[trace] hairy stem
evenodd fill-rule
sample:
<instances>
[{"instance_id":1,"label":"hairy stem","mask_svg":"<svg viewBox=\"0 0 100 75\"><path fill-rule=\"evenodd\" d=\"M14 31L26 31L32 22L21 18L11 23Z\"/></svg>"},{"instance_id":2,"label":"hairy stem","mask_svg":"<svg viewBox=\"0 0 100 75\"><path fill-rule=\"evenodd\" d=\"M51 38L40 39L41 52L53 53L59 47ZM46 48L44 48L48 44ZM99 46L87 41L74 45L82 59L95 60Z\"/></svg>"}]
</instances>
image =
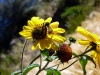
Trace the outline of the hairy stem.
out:
<instances>
[{"instance_id":1,"label":"hairy stem","mask_svg":"<svg viewBox=\"0 0 100 75\"><path fill-rule=\"evenodd\" d=\"M74 57L71 59L82 56L87 53L91 51L92 50L94 50L92 48L88 50L85 50L85 52ZM87 49L87 48L86 47L86 49Z\"/></svg>"},{"instance_id":2,"label":"hairy stem","mask_svg":"<svg viewBox=\"0 0 100 75\"><path fill-rule=\"evenodd\" d=\"M80 59L80 58L76 60L66 67L58 71L62 71L68 68Z\"/></svg>"},{"instance_id":3,"label":"hairy stem","mask_svg":"<svg viewBox=\"0 0 100 75\"><path fill-rule=\"evenodd\" d=\"M22 51L21 62L21 73L23 73L23 56L25 48L27 42L26 38L25 40Z\"/></svg>"},{"instance_id":4,"label":"hairy stem","mask_svg":"<svg viewBox=\"0 0 100 75\"><path fill-rule=\"evenodd\" d=\"M45 70L46 66L47 67L49 63L49 60L42 69L38 69L40 70L35 74L38 75L41 71Z\"/></svg>"}]
</instances>

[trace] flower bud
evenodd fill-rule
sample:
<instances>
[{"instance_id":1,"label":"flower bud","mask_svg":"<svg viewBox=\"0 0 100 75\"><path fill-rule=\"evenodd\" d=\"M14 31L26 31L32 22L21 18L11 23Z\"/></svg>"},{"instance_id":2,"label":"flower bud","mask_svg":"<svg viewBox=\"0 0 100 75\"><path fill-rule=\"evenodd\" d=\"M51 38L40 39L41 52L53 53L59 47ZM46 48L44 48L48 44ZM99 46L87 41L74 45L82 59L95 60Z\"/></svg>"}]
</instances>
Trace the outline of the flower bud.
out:
<instances>
[{"instance_id":1,"label":"flower bud","mask_svg":"<svg viewBox=\"0 0 100 75\"><path fill-rule=\"evenodd\" d=\"M49 51L49 56L52 56L55 52L55 50L51 49Z\"/></svg>"}]
</instances>

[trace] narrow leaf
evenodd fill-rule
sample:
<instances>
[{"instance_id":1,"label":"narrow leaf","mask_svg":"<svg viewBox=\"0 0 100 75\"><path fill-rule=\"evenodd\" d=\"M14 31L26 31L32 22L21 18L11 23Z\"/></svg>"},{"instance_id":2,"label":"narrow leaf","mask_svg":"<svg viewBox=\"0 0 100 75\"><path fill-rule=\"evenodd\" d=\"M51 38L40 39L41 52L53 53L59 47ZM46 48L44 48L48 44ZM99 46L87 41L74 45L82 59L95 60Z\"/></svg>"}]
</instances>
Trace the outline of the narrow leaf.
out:
<instances>
[{"instance_id":1,"label":"narrow leaf","mask_svg":"<svg viewBox=\"0 0 100 75\"><path fill-rule=\"evenodd\" d=\"M36 67L39 67L39 64L32 64L30 65L24 70L22 75L27 75L27 73L31 70Z\"/></svg>"},{"instance_id":2,"label":"narrow leaf","mask_svg":"<svg viewBox=\"0 0 100 75\"><path fill-rule=\"evenodd\" d=\"M61 75L60 71L57 70L52 68L48 68L50 69L47 69L47 74L45 75Z\"/></svg>"},{"instance_id":3,"label":"narrow leaf","mask_svg":"<svg viewBox=\"0 0 100 75\"><path fill-rule=\"evenodd\" d=\"M73 56L75 57L79 56L77 54L73 52Z\"/></svg>"},{"instance_id":4,"label":"narrow leaf","mask_svg":"<svg viewBox=\"0 0 100 75\"><path fill-rule=\"evenodd\" d=\"M82 67L84 74L85 75L86 75L86 69L85 69L87 62L87 60L85 56L82 56L79 61L82 66Z\"/></svg>"},{"instance_id":5,"label":"narrow leaf","mask_svg":"<svg viewBox=\"0 0 100 75\"><path fill-rule=\"evenodd\" d=\"M86 60L90 60L95 66L96 69L96 64L93 59L93 58L87 55L83 55L88 59Z\"/></svg>"}]
</instances>

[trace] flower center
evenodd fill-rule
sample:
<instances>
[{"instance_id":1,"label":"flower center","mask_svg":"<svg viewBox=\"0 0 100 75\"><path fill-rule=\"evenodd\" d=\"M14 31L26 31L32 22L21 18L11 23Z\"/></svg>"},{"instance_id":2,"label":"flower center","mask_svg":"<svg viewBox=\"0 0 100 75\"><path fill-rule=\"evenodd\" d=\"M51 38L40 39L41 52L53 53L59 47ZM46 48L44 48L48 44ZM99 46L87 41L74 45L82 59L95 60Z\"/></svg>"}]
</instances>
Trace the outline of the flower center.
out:
<instances>
[{"instance_id":1,"label":"flower center","mask_svg":"<svg viewBox=\"0 0 100 75\"><path fill-rule=\"evenodd\" d=\"M34 31L32 33L32 37L37 40L38 40L42 39L46 37L47 30L46 26L44 26L40 27L38 29L38 27L34 29Z\"/></svg>"}]
</instances>

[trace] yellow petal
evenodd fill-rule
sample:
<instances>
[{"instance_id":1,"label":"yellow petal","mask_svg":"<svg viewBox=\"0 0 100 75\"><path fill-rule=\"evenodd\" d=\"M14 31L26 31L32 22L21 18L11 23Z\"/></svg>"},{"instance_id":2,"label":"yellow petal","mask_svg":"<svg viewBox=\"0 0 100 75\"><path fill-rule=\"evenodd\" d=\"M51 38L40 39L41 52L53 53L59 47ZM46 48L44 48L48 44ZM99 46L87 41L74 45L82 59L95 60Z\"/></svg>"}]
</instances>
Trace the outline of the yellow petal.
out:
<instances>
[{"instance_id":1,"label":"yellow petal","mask_svg":"<svg viewBox=\"0 0 100 75\"><path fill-rule=\"evenodd\" d=\"M83 28L81 27L77 27L77 29L76 30L81 34L87 38L90 42L94 42L96 44L100 44L99 39L99 37L95 34L93 34L89 32Z\"/></svg>"},{"instance_id":2,"label":"yellow petal","mask_svg":"<svg viewBox=\"0 0 100 75\"><path fill-rule=\"evenodd\" d=\"M32 27L28 26L23 26L23 30L32 30Z\"/></svg>"},{"instance_id":3,"label":"yellow petal","mask_svg":"<svg viewBox=\"0 0 100 75\"><path fill-rule=\"evenodd\" d=\"M24 37L32 37L30 33L31 32L24 32L23 31L19 32L20 35Z\"/></svg>"},{"instance_id":4,"label":"yellow petal","mask_svg":"<svg viewBox=\"0 0 100 75\"><path fill-rule=\"evenodd\" d=\"M29 26L33 28L35 24L34 22L33 24L33 22L29 20L27 21L28 25Z\"/></svg>"},{"instance_id":5,"label":"yellow petal","mask_svg":"<svg viewBox=\"0 0 100 75\"><path fill-rule=\"evenodd\" d=\"M64 29L60 28L54 28L53 31L55 33L64 33L66 31Z\"/></svg>"},{"instance_id":6,"label":"yellow petal","mask_svg":"<svg viewBox=\"0 0 100 75\"><path fill-rule=\"evenodd\" d=\"M58 49L57 45L53 42L51 44L51 48L56 51L57 49L58 51Z\"/></svg>"},{"instance_id":7,"label":"yellow petal","mask_svg":"<svg viewBox=\"0 0 100 75\"><path fill-rule=\"evenodd\" d=\"M95 50L92 50L90 55L93 59L96 63L98 61L97 58L97 54Z\"/></svg>"},{"instance_id":8,"label":"yellow petal","mask_svg":"<svg viewBox=\"0 0 100 75\"><path fill-rule=\"evenodd\" d=\"M96 50L99 55L100 53L100 44L96 46Z\"/></svg>"},{"instance_id":9,"label":"yellow petal","mask_svg":"<svg viewBox=\"0 0 100 75\"><path fill-rule=\"evenodd\" d=\"M77 31L88 39L90 39L92 37L90 32L89 32L83 28L81 27L77 27L76 31L77 29Z\"/></svg>"},{"instance_id":10,"label":"yellow petal","mask_svg":"<svg viewBox=\"0 0 100 75\"><path fill-rule=\"evenodd\" d=\"M39 17L32 17L31 20L33 22L39 20Z\"/></svg>"},{"instance_id":11,"label":"yellow petal","mask_svg":"<svg viewBox=\"0 0 100 75\"><path fill-rule=\"evenodd\" d=\"M79 40L79 42L78 40L79 44L88 46L90 43L90 41L86 40Z\"/></svg>"},{"instance_id":12,"label":"yellow petal","mask_svg":"<svg viewBox=\"0 0 100 75\"><path fill-rule=\"evenodd\" d=\"M59 22L54 22L50 24L50 27L53 28L58 28Z\"/></svg>"},{"instance_id":13,"label":"yellow petal","mask_svg":"<svg viewBox=\"0 0 100 75\"><path fill-rule=\"evenodd\" d=\"M44 50L45 48L45 44L41 41L43 40L39 41L39 45L38 45L40 50Z\"/></svg>"},{"instance_id":14,"label":"yellow petal","mask_svg":"<svg viewBox=\"0 0 100 75\"><path fill-rule=\"evenodd\" d=\"M56 34L52 36L52 39L56 42L62 43L67 40L66 39L66 38L63 37L57 34Z\"/></svg>"},{"instance_id":15,"label":"yellow petal","mask_svg":"<svg viewBox=\"0 0 100 75\"><path fill-rule=\"evenodd\" d=\"M44 20L43 19L39 19L38 24L38 25L42 25L44 22Z\"/></svg>"},{"instance_id":16,"label":"yellow petal","mask_svg":"<svg viewBox=\"0 0 100 75\"><path fill-rule=\"evenodd\" d=\"M52 18L50 17L46 19L45 22L46 22L50 23L52 20Z\"/></svg>"},{"instance_id":17,"label":"yellow petal","mask_svg":"<svg viewBox=\"0 0 100 75\"><path fill-rule=\"evenodd\" d=\"M45 40L39 40L39 49L44 50L46 47L46 49L50 49L51 45L51 40L47 39L43 39Z\"/></svg>"},{"instance_id":18,"label":"yellow petal","mask_svg":"<svg viewBox=\"0 0 100 75\"><path fill-rule=\"evenodd\" d=\"M35 50L36 49L38 45L38 41L37 41L33 44L32 49L33 50Z\"/></svg>"},{"instance_id":19,"label":"yellow petal","mask_svg":"<svg viewBox=\"0 0 100 75\"><path fill-rule=\"evenodd\" d=\"M92 34L92 38L91 39L94 43L99 44L100 44L99 39L99 38L96 34Z\"/></svg>"},{"instance_id":20,"label":"yellow petal","mask_svg":"<svg viewBox=\"0 0 100 75\"><path fill-rule=\"evenodd\" d=\"M99 67L100 69L100 54L97 54L97 58Z\"/></svg>"},{"instance_id":21,"label":"yellow petal","mask_svg":"<svg viewBox=\"0 0 100 75\"><path fill-rule=\"evenodd\" d=\"M37 26L38 20L39 22L39 17L32 17L31 20L35 26L36 24Z\"/></svg>"}]
</instances>

